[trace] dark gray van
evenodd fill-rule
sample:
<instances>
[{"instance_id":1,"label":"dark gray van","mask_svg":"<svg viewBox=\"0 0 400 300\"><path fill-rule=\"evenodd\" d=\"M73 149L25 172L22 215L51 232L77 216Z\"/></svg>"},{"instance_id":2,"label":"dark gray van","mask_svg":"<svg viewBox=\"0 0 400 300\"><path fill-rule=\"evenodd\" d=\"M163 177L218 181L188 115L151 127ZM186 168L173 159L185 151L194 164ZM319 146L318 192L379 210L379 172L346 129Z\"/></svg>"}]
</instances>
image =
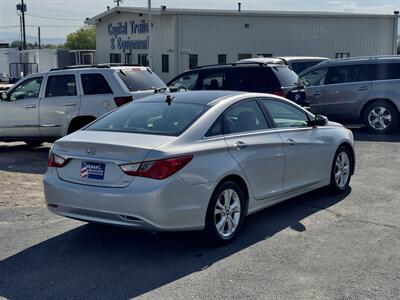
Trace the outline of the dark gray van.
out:
<instances>
[{"instance_id":1,"label":"dark gray van","mask_svg":"<svg viewBox=\"0 0 400 300\"><path fill-rule=\"evenodd\" d=\"M398 128L400 111L400 56L381 56L379 57L367 57L333 60L325 61L302 72L300 76L306 88L306 98L310 104L310 108L313 113L325 115L331 119L349 123L362 123L373 133L388 133Z\"/></svg>"}]
</instances>

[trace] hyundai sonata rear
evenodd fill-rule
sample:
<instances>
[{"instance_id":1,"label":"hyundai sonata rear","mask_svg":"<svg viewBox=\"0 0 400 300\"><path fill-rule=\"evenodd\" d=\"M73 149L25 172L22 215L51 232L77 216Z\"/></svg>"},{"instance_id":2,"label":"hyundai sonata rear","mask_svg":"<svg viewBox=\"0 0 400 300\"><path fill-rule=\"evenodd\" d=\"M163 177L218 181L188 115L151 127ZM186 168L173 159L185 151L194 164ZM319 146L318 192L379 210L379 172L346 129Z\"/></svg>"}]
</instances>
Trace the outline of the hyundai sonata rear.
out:
<instances>
[{"instance_id":1,"label":"hyundai sonata rear","mask_svg":"<svg viewBox=\"0 0 400 300\"><path fill-rule=\"evenodd\" d=\"M85 128L57 141L49 153L48 168L44 181L45 198L49 209L54 213L75 219L152 230L190 230L203 229L206 237L221 242L232 240L237 235L245 216L273 204L326 185L339 192L346 189L354 170L353 135L341 125L329 122L322 116L314 116L299 106L285 99L271 95L217 91L152 96L129 104L99 119Z\"/></svg>"}]
</instances>

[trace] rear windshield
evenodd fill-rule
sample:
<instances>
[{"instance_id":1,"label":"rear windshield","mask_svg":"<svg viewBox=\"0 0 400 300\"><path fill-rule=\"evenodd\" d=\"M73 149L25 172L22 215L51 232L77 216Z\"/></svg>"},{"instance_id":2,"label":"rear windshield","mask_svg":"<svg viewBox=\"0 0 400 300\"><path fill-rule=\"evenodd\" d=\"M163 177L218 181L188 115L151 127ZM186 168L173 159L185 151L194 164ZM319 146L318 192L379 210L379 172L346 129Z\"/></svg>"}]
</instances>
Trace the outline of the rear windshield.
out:
<instances>
[{"instance_id":1,"label":"rear windshield","mask_svg":"<svg viewBox=\"0 0 400 300\"><path fill-rule=\"evenodd\" d=\"M291 65L292 68L295 73L299 74L303 71L321 62L319 61L310 61L306 62L292 62Z\"/></svg>"},{"instance_id":2,"label":"rear windshield","mask_svg":"<svg viewBox=\"0 0 400 300\"><path fill-rule=\"evenodd\" d=\"M207 108L207 106L197 104L185 103L172 103L169 105L165 102L159 102L147 101L145 102L134 102L113 112L89 126L86 130L101 131L126 132L133 133L162 135L177 136L184 132L192 123L202 115Z\"/></svg>"},{"instance_id":3,"label":"rear windshield","mask_svg":"<svg viewBox=\"0 0 400 300\"><path fill-rule=\"evenodd\" d=\"M297 86L299 81L299 78L297 74L287 66L273 66L272 69L278 78L280 82L282 87L286 87Z\"/></svg>"},{"instance_id":4,"label":"rear windshield","mask_svg":"<svg viewBox=\"0 0 400 300\"><path fill-rule=\"evenodd\" d=\"M166 88L165 83L153 72L148 69L142 70L144 69L134 69L134 68L130 70L128 69L123 69L117 70L117 73L127 87L131 91L139 91L155 89L162 88Z\"/></svg>"}]
</instances>

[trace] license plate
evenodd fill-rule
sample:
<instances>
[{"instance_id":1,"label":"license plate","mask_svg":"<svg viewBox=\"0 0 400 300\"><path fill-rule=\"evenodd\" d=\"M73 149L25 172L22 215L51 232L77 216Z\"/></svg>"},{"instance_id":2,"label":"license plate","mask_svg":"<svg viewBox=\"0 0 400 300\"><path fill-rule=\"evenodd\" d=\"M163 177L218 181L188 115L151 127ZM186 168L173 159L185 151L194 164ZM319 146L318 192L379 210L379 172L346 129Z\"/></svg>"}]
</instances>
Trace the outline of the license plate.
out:
<instances>
[{"instance_id":1,"label":"license plate","mask_svg":"<svg viewBox=\"0 0 400 300\"><path fill-rule=\"evenodd\" d=\"M93 179L98 180L104 180L105 168L105 164L103 163L99 163L83 161L82 160L80 174L81 178Z\"/></svg>"}]
</instances>

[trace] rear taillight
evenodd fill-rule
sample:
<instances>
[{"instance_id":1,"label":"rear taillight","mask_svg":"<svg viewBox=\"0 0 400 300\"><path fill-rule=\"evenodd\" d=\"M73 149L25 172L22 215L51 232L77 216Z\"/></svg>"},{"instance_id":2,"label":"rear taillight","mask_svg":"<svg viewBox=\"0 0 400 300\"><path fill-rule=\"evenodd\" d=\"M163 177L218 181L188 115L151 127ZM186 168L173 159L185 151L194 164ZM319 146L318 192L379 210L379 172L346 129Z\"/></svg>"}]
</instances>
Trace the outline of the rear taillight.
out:
<instances>
[{"instance_id":1,"label":"rear taillight","mask_svg":"<svg viewBox=\"0 0 400 300\"><path fill-rule=\"evenodd\" d=\"M68 159L67 159L55 154L51 151L49 152L48 161L48 167L62 168L63 167L68 163Z\"/></svg>"},{"instance_id":2,"label":"rear taillight","mask_svg":"<svg viewBox=\"0 0 400 300\"><path fill-rule=\"evenodd\" d=\"M117 106L119 107L129 102L133 101L133 97L131 96L125 96L123 97L114 97L114 100Z\"/></svg>"},{"instance_id":3,"label":"rear taillight","mask_svg":"<svg viewBox=\"0 0 400 300\"><path fill-rule=\"evenodd\" d=\"M160 180L164 179L176 173L191 161L193 157L192 155L187 155L189 156L185 156L153 161L147 161L139 163L120 165L121 169L128 175L133 176L145 177Z\"/></svg>"},{"instance_id":4,"label":"rear taillight","mask_svg":"<svg viewBox=\"0 0 400 300\"><path fill-rule=\"evenodd\" d=\"M273 94L278 96L285 97L285 95L283 91L282 90L278 90L278 91L273 92Z\"/></svg>"}]
</instances>

